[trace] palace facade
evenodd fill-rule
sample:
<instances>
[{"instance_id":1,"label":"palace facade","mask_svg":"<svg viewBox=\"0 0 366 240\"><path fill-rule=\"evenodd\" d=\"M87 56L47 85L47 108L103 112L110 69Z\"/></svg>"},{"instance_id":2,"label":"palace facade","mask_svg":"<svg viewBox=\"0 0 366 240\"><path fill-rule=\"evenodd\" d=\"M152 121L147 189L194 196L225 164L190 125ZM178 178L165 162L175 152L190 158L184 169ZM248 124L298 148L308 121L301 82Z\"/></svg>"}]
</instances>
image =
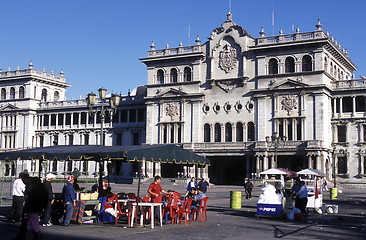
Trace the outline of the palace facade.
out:
<instances>
[{"instance_id":1,"label":"palace facade","mask_svg":"<svg viewBox=\"0 0 366 240\"><path fill-rule=\"evenodd\" d=\"M140 60L147 65L148 77L146 104L147 113L146 136L147 143L175 143L211 159L209 175L212 182L221 183L242 183L245 177L256 177L260 171L275 167L287 168L296 171L310 167L325 172L331 179L334 173L342 181L361 181L366 174L365 147L366 140L365 103L365 79L354 79L353 72L357 69L346 52L323 29L319 20L315 30L310 32L301 32L297 28L295 33L283 35L282 29L278 36L266 37L263 27L258 38L253 37L243 28L235 23L230 12L225 22L211 32L207 42L202 44L198 36L194 46L157 49L153 41L147 57Z\"/></svg>"},{"instance_id":2,"label":"palace facade","mask_svg":"<svg viewBox=\"0 0 366 240\"><path fill-rule=\"evenodd\" d=\"M292 34L283 34L281 30L278 36L267 37L263 27L258 38L253 37L242 27L236 24L229 13L224 24L213 30L205 44L197 37L195 45L172 48L157 49L153 41L147 57L140 59L147 67L148 78L145 86L138 87L133 93L122 97L115 114L105 118L105 145L176 144L211 159L211 167L203 169L162 164L160 168L147 163L142 165L144 177L151 177L156 174L171 178L182 176L209 177L212 183L227 184L241 184L245 177L256 177L262 171L276 166L296 171L310 167L325 172L331 180L335 175L339 181L364 183L366 174L366 83L364 79L355 79L353 73L356 69L347 52L323 29L319 20L314 31L302 32L298 29ZM57 75L35 70L31 63L29 69L0 72L1 139L0 144L2 150L17 149L57 145L99 144L101 121L96 114L91 116L85 100L65 100L67 84L63 74ZM86 173L81 162L66 162L48 165L48 170L61 175L69 173L75 168ZM124 163L113 168L114 179L132 179L137 169L130 163ZM24 162L19 162L14 166L7 166L9 175L12 169L21 169ZM96 173L96 166L90 164L88 174ZM37 172L33 164L26 166L28 170Z\"/></svg>"}]
</instances>

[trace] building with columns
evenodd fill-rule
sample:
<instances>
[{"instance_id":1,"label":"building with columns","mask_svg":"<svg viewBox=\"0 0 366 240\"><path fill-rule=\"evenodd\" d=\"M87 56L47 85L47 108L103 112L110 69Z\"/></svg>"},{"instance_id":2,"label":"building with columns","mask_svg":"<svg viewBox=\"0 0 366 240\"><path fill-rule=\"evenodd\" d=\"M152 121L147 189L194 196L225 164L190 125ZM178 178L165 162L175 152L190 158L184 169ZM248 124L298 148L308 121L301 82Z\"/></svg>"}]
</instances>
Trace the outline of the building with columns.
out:
<instances>
[{"instance_id":1,"label":"building with columns","mask_svg":"<svg viewBox=\"0 0 366 240\"><path fill-rule=\"evenodd\" d=\"M140 59L147 67L147 84L122 97L115 115L107 117L104 125L105 145L176 144L210 159L212 165L207 168L146 162L141 165L144 178L159 174L163 177L209 177L211 182L219 184L242 184L245 177L256 177L262 171L276 166L296 171L310 167L325 172L330 179L337 177L338 181L365 183L366 169L366 79L355 79L353 73L356 69L347 52L323 29L320 20L313 31L302 32L297 28L294 33L284 35L281 29L278 36L267 36L263 27L257 37L253 37L242 27L236 24L229 13L222 25L214 29L203 44L198 36L194 46L167 47L159 49L152 43L146 57ZM0 72L0 118L1 130L0 145L2 150L17 149L56 145L100 144L101 119L98 114L90 115L85 99L73 100L64 99L68 85L62 73L57 75L35 70L31 63L29 69ZM86 171L83 162L67 162L47 165L48 171L64 176L76 168L93 176L97 166L91 164ZM131 179L137 170L136 165L128 163L113 166L112 174L115 179ZM38 170L31 164L23 167L24 162L17 162L15 166L7 165L7 174L11 176L12 169L28 168L32 173ZM99 99L97 105L104 102Z\"/></svg>"},{"instance_id":2,"label":"building with columns","mask_svg":"<svg viewBox=\"0 0 366 240\"><path fill-rule=\"evenodd\" d=\"M0 122L1 126L0 137L0 143L1 151L6 151L58 145L100 145L102 128L104 133L104 140L103 145L113 145L117 146L128 145L139 145L145 142L145 100L146 90L144 86L137 87L133 92L121 97L114 111L107 111L104 120L101 119L101 106L107 104L112 96L107 96L105 100L97 99L93 109L89 109L85 99L69 100L65 98L66 89L71 86L66 81L63 71L58 75L35 70L31 62L28 69L0 72ZM43 171L55 173L58 178L62 178L70 174L76 169L81 172L81 177L98 178L98 165L91 161L88 165L85 161L55 161L51 160L45 162ZM8 176L17 175L26 168L33 175L38 175L39 167L36 160L24 160L8 163L1 163L2 175ZM112 179L129 181L138 169L135 163L115 163L108 167L106 162L104 168L111 167Z\"/></svg>"},{"instance_id":3,"label":"building with columns","mask_svg":"<svg viewBox=\"0 0 366 240\"><path fill-rule=\"evenodd\" d=\"M363 178L366 173L366 150L365 95L366 83L364 79L355 79L353 73L357 68L348 55L327 32L323 31L321 21L317 23L314 31L300 32L299 27L293 34L283 34L281 29L278 36L267 37L263 27L258 38L253 37L242 27L236 24L229 13L224 23L212 31L206 43L202 43L198 35L194 46L185 46L181 44L175 48L157 49L153 41L147 57L140 59L147 67L148 76L146 104L147 117L146 122L146 140L148 144L175 143L211 159L208 175L213 183L242 183L245 177L257 177L259 172L274 167L282 167L296 171L310 167L324 172L332 179L334 173L340 181L349 181L364 182Z\"/></svg>"}]
</instances>

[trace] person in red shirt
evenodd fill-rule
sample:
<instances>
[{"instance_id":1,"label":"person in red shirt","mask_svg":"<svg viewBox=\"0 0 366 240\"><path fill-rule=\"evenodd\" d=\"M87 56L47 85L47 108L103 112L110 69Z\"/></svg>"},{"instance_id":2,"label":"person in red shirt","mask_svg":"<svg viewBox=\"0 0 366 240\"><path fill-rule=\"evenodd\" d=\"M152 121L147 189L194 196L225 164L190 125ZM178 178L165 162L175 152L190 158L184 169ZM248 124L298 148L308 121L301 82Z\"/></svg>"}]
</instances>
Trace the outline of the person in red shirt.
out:
<instances>
[{"instance_id":1,"label":"person in red shirt","mask_svg":"<svg viewBox=\"0 0 366 240\"><path fill-rule=\"evenodd\" d=\"M155 176L154 178L154 182L150 184L148 189L148 193L151 194L151 202L155 203L159 203L162 201L162 197L161 192L165 194L167 194L169 193L164 190L163 190L160 184L161 180L161 177L159 176ZM157 208L156 206L154 210L155 214L155 218L160 219L160 214L158 206Z\"/></svg>"}]
</instances>

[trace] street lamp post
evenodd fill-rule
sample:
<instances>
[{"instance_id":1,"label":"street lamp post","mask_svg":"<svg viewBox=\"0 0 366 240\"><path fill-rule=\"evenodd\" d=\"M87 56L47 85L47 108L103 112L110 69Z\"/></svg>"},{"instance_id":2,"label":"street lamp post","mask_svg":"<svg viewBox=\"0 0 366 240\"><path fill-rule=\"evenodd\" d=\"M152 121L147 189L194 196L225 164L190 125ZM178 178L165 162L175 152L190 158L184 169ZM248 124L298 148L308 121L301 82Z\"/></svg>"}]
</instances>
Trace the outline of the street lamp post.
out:
<instances>
[{"instance_id":1,"label":"street lamp post","mask_svg":"<svg viewBox=\"0 0 366 240\"><path fill-rule=\"evenodd\" d=\"M337 169L336 156L336 147L334 144L333 149L333 158L332 169L333 173L334 187L335 189L337 186L337 172L336 174Z\"/></svg>"},{"instance_id":2,"label":"street lamp post","mask_svg":"<svg viewBox=\"0 0 366 240\"><path fill-rule=\"evenodd\" d=\"M102 88L98 89L99 97L100 101L98 103L96 100L96 94L92 93L87 94L86 102L89 109L89 114L92 116L96 114L99 114L100 118L100 144L102 147L105 143L104 136L104 131L105 117L108 116L112 116L116 113L120 100L120 95L114 94L109 98L106 97L107 90L106 89L102 87ZM99 187L100 191L103 187L102 180L102 176L103 158L99 159ZM109 182L108 180L108 184L109 186Z\"/></svg>"},{"instance_id":3,"label":"street lamp post","mask_svg":"<svg viewBox=\"0 0 366 240\"><path fill-rule=\"evenodd\" d=\"M280 137L278 133L279 132L275 132L272 136L266 136L266 141L267 143L271 143L274 148L275 152L275 166L272 167L277 168L278 161L277 160L278 156L277 151L280 144L285 142L286 140L287 142L287 138L286 136Z\"/></svg>"}]
</instances>

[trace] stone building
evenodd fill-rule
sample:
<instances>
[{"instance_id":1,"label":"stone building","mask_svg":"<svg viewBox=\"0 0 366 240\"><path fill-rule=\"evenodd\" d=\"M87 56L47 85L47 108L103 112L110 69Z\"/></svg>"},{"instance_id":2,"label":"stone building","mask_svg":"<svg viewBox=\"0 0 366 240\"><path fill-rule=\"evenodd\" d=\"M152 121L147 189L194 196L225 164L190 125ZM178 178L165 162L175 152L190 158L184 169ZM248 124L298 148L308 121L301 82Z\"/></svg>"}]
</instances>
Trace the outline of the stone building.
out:
<instances>
[{"instance_id":1,"label":"stone building","mask_svg":"<svg viewBox=\"0 0 366 240\"><path fill-rule=\"evenodd\" d=\"M353 74L356 68L343 48L322 29L322 25L319 20L315 30L310 32L302 32L297 28L295 33L284 35L281 29L278 36L266 37L263 27L258 38L253 37L242 27L234 23L230 12L225 22L211 32L207 42L202 44L198 36L194 46L181 46L174 48L157 49L153 42L146 58L140 60L147 65L148 78L146 104L147 111L146 140L149 144L162 143L175 143L209 158L211 162L208 175L213 183L242 183L245 177L257 177L259 172L274 167L282 167L297 171L301 169L311 167L327 173L330 178L334 172L341 181L361 181L366 171L365 130L365 79L355 80Z\"/></svg>"},{"instance_id":2,"label":"stone building","mask_svg":"<svg viewBox=\"0 0 366 240\"><path fill-rule=\"evenodd\" d=\"M67 82L62 71L60 75L34 70L31 62L28 69L0 72L0 122L1 126L0 137L1 150L5 151L59 145L101 145L101 127L103 123L104 138L103 145L113 145L117 146L128 145L139 145L145 141L145 112L144 97L146 93L145 87L138 87L131 93L125 96L121 96L120 100L113 112L110 108L105 107L105 120L101 120L101 105L107 105L111 96L107 96L104 100L98 98L93 109L89 109L85 99L69 100L65 98L66 89L71 86ZM84 161L54 161L50 159L43 168L47 172L51 172L61 178L70 174L76 169L81 173L81 177L97 177L98 167L94 162L88 164ZM5 176L18 175L21 170L26 169L33 175L38 175L39 167L36 160L25 160L16 162L2 163L2 172ZM131 180L137 170L133 163L119 163L112 168L112 178L119 180Z\"/></svg>"},{"instance_id":3,"label":"stone building","mask_svg":"<svg viewBox=\"0 0 366 240\"><path fill-rule=\"evenodd\" d=\"M293 34L285 34L280 30L279 35L267 37L263 27L258 38L252 36L242 27L236 24L229 13L224 24L213 30L204 44L197 35L196 45L157 49L153 41L147 57L140 59L147 67L147 84L126 96L122 96L115 115L105 118L105 145L176 144L209 158L212 165L208 168L163 164L159 167L146 163L142 167L145 176L160 174L164 177L209 177L212 183L236 184L242 183L245 177L257 177L259 172L274 167L284 167L295 171L310 167L325 172L331 180L336 174L338 181L363 183L366 172L366 84L365 79L355 79L353 73L356 69L347 52L323 29L319 20L314 31L302 32L297 28ZM100 144L101 119L98 114L91 116L85 100L65 100L65 93L68 85L63 75L56 75L34 70L31 63L29 69L0 72L0 118L1 130L0 145L2 150L18 149L56 145ZM76 168L85 173L81 162L67 162L49 165L47 170L59 174L66 174ZM114 168L113 175L118 179L130 179L136 173L136 165L125 163ZM11 174L13 169L23 169L22 162L16 162L17 166L7 165L7 175ZM96 173L95 166L89 166L89 174ZM38 170L32 165L27 166L32 171ZM106 104L100 98L97 105Z\"/></svg>"}]
</instances>

